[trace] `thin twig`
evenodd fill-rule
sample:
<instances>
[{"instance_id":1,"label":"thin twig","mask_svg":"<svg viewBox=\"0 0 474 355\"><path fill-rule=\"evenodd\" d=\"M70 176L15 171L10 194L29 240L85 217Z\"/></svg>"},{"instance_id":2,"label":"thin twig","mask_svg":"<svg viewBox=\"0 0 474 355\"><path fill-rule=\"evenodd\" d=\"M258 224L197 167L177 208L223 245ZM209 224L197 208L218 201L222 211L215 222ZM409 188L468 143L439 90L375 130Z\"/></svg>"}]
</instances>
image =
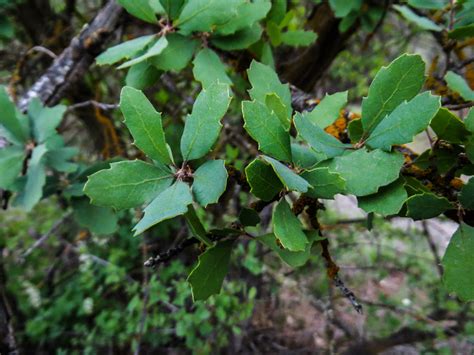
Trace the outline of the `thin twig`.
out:
<instances>
[{"instance_id":1,"label":"thin twig","mask_svg":"<svg viewBox=\"0 0 474 355\"><path fill-rule=\"evenodd\" d=\"M43 53L47 55L53 59L57 59L57 55L55 53L48 49L42 46L34 46L28 50L26 54L28 55L34 52L38 52Z\"/></svg>"},{"instance_id":2,"label":"thin twig","mask_svg":"<svg viewBox=\"0 0 474 355\"><path fill-rule=\"evenodd\" d=\"M82 108L89 106L93 106L105 111L117 109L120 106L117 104L111 104L103 103L93 100L90 100L78 103L69 106L67 110L69 112L77 109Z\"/></svg>"},{"instance_id":3,"label":"thin twig","mask_svg":"<svg viewBox=\"0 0 474 355\"><path fill-rule=\"evenodd\" d=\"M345 285L338 275L335 275L333 279L334 284L340 291L344 296L344 297L348 299L353 307L359 314L363 314L363 308L361 304L358 301L354 293L348 288Z\"/></svg>"},{"instance_id":4,"label":"thin twig","mask_svg":"<svg viewBox=\"0 0 474 355\"><path fill-rule=\"evenodd\" d=\"M34 250L42 245L52 234L56 232L59 227L71 216L71 212L68 212L60 219L53 224L53 225L45 234L35 241L32 246L31 246L22 254L21 259L26 259Z\"/></svg>"},{"instance_id":5,"label":"thin twig","mask_svg":"<svg viewBox=\"0 0 474 355\"><path fill-rule=\"evenodd\" d=\"M455 68L455 69L460 70L464 68L464 67L469 65L470 64L474 63L474 57L463 61L458 65Z\"/></svg>"},{"instance_id":6,"label":"thin twig","mask_svg":"<svg viewBox=\"0 0 474 355\"><path fill-rule=\"evenodd\" d=\"M443 273L443 269L441 265L441 259L438 252L437 247L432 238L431 234L428 229L428 226L426 221L422 221L423 231L429 246L434 258L435 263L439 276L442 277Z\"/></svg>"},{"instance_id":7,"label":"thin twig","mask_svg":"<svg viewBox=\"0 0 474 355\"><path fill-rule=\"evenodd\" d=\"M425 132L429 142L431 148L432 150L434 146L434 142L433 139L430 134L427 128L425 131Z\"/></svg>"},{"instance_id":8,"label":"thin twig","mask_svg":"<svg viewBox=\"0 0 474 355\"><path fill-rule=\"evenodd\" d=\"M157 255L157 256L149 258L144 264L145 267L149 267L156 268L160 264L164 263L178 255L188 247L195 244L199 244L199 240L193 237L186 239L175 247L171 248L164 252Z\"/></svg>"},{"instance_id":9,"label":"thin twig","mask_svg":"<svg viewBox=\"0 0 474 355\"><path fill-rule=\"evenodd\" d=\"M142 293L143 291L142 308L142 312L140 320L137 338L137 346L134 355L139 355L141 348L141 342L144 332L148 311L147 313L148 308L149 294L150 293L149 276L148 270L144 264L143 270ZM145 248L143 246L142 251L144 259L146 256Z\"/></svg>"},{"instance_id":10,"label":"thin twig","mask_svg":"<svg viewBox=\"0 0 474 355\"><path fill-rule=\"evenodd\" d=\"M474 106L474 101L471 101L469 102L458 104L445 105L442 107L444 107L451 110L460 110L465 108L469 108Z\"/></svg>"}]
</instances>

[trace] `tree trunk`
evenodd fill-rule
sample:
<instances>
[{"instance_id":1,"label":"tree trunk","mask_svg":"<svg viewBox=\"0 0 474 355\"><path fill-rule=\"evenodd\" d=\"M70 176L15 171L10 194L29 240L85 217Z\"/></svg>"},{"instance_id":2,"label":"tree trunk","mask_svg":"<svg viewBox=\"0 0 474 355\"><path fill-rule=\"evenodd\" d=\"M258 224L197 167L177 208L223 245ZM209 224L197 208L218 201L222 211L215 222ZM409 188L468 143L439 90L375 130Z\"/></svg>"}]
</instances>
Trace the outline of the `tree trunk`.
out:
<instances>
[{"instance_id":1,"label":"tree trunk","mask_svg":"<svg viewBox=\"0 0 474 355\"><path fill-rule=\"evenodd\" d=\"M359 27L358 22L343 34L339 30L340 19L335 18L333 13L328 3L321 3L315 7L313 13L308 22L308 27L318 34L318 40L310 47L292 52L289 59L281 64L278 71L286 81L304 91L311 91L317 82L328 69L336 57L344 48L349 38L356 32Z\"/></svg>"}]
</instances>

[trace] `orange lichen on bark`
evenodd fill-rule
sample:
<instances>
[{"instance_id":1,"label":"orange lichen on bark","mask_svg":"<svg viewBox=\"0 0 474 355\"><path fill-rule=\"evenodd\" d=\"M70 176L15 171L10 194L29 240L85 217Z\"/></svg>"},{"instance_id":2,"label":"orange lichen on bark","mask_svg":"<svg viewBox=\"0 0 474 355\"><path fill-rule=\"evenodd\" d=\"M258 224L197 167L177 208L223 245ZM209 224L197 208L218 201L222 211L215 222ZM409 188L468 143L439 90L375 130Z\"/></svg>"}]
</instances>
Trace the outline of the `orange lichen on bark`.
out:
<instances>
[{"instance_id":1,"label":"orange lichen on bark","mask_svg":"<svg viewBox=\"0 0 474 355\"><path fill-rule=\"evenodd\" d=\"M120 144L120 140L117 134L112 122L109 117L105 116L98 107L94 106L94 110L95 116L97 120L100 124L103 131L104 143L102 151L102 155L105 159L109 158L113 156L122 155L123 151Z\"/></svg>"},{"instance_id":2,"label":"orange lichen on bark","mask_svg":"<svg viewBox=\"0 0 474 355\"><path fill-rule=\"evenodd\" d=\"M450 182L450 186L458 190L460 190L464 185L464 183L462 179L458 178L453 178Z\"/></svg>"},{"instance_id":3,"label":"orange lichen on bark","mask_svg":"<svg viewBox=\"0 0 474 355\"><path fill-rule=\"evenodd\" d=\"M350 120L349 117L352 114L345 110L341 110L339 116L334 122L334 123L325 128L325 131L329 134L339 139L342 133L345 133L347 128L348 122Z\"/></svg>"},{"instance_id":4,"label":"orange lichen on bark","mask_svg":"<svg viewBox=\"0 0 474 355\"><path fill-rule=\"evenodd\" d=\"M465 76L466 80L471 88L472 89L474 89L474 63L471 63L465 66ZM466 55L464 51L464 47L459 49L459 47L455 49L455 52L459 60L462 61L466 60Z\"/></svg>"}]
</instances>

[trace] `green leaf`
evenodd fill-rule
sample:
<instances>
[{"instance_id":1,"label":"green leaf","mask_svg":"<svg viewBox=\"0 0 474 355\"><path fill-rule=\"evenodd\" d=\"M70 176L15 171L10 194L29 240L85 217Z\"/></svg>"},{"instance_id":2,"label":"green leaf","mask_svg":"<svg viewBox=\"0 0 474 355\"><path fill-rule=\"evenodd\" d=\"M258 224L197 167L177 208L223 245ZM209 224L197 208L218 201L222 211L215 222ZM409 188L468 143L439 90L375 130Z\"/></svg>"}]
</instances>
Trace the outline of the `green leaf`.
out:
<instances>
[{"instance_id":1,"label":"green leaf","mask_svg":"<svg viewBox=\"0 0 474 355\"><path fill-rule=\"evenodd\" d=\"M266 25L266 32L269 38L271 45L275 47L279 46L281 43L281 34L282 34L280 26L279 26L275 23L271 21L268 21Z\"/></svg>"},{"instance_id":2,"label":"green leaf","mask_svg":"<svg viewBox=\"0 0 474 355\"><path fill-rule=\"evenodd\" d=\"M273 0L271 9L267 16L267 21L272 21L275 23L279 24L284 19L285 15L287 12L287 1L285 0Z\"/></svg>"},{"instance_id":3,"label":"green leaf","mask_svg":"<svg viewBox=\"0 0 474 355\"><path fill-rule=\"evenodd\" d=\"M150 6L149 0L117 0L118 3L124 7L127 12L134 16L147 22L154 23L158 22L156 17L155 12L151 5Z\"/></svg>"},{"instance_id":4,"label":"green leaf","mask_svg":"<svg viewBox=\"0 0 474 355\"><path fill-rule=\"evenodd\" d=\"M44 107L39 99L35 98L30 101L28 109L28 115L31 119L33 131L32 134L37 142L42 143L57 133L56 129L59 125L67 108L63 105L59 105L52 107Z\"/></svg>"},{"instance_id":5,"label":"green leaf","mask_svg":"<svg viewBox=\"0 0 474 355\"><path fill-rule=\"evenodd\" d=\"M232 85L232 82L226 73L226 69L224 65L218 56L215 52L208 48L203 48L196 56L193 62L193 74L196 80L201 82L203 87L206 88L212 84L218 81L225 84Z\"/></svg>"},{"instance_id":6,"label":"green leaf","mask_svg":"<svg viewBox=\"0 0 474 355\"><path fill-rule=\"evenodd\" d=\"M455 115L447 109L441 108L433 119L430 125L433 130L436 134L438 138L455 144L461 144L466 140L470 133L466 128L462 120L461 120Z\"/></svg>"},{"instance_id":7,"label":"green leaf","mask_svg":"<svg viewBox=\"0 0 474 355\"><path fill-rule=\"evenodd\" d=\"M99 55L96 59L97 65L113 64L119 61L124 59L128 59L136 55L140 51L146 47L152 41L156 38L156 35L147 35L130 40L109 48L104 52Z\"/></svg>"},{"instance_id":8,"label":"green leaf","mask_svg":"<svg viewBox=\"0 0 474 355\"><path fill-rule=\"evenodd\" d=\"M369 88L368 97L364 98L362 104L362 125L366 135L372 132L379 123L399 105L406 100L410 100L417 95L424 83L425 79L424 73L425 69L425 64L420 55L412 55L404 54L393 61L390 65L379 70Z\"/></svg>"},{"instance_id":9,"label":"green leaf","mask_svg":"<svg viewBox=\"0 0 474 355\"><path fill-rule=\"evenodd\" d=\"M180 145L183 159L186 161L197 159L202 157L208 153L218 138L222 126L221 121L229 106L231 99L229 85L222 83L216 82L206 88L203 88L195 102L191 114L187 116L183 133Z\"/></svg>"},{"instance_id":10,"label":"green leaf","mask_svg":"<svg viewBox=\"0 0 474 355\"><path fill-rule=\"evenodd\" d=\"M268 66L272 68L273 70L275 67L275 59L273 53L272 47L271 46L267 41L262 44L260 60L263 64Z\"/></svg>"},{"instance_id":11,"label":"green leaf","mask_svg":"<svg viewBox=\"0 0 474 355\"><path fill-rule=\"evenodd\" d=\"M114 212L110 208L100 207L89 204L86 198L77 199L75 198L71 200L75 220L82 226L88 229L92 232L99 235L110 234L114 233L118 228L118 218Z\"/></svg>"},{"instance_id":12,"label":"green leaf","mask_svg":"<svg viewBox=\"0 0 474 355\"><path fill-rule=\"evenodd\" d=\"M350 121L347 128L349 136L351 140L351 142L356 142L360 141L363 136L364 133L361 119L355 119L351 121Z\"/></svg>"},{"instance_id":13,"label":"green leaf","mask_svg":"<svg viewBox=\"0 0 474 355\"><path fill-rule=\"evenodd\" d=\"M362 5L362 0L354 0L350 1L344 0L329 0L329 3L334 13L337 18L341 18L346 17L350 13L353 11L359 12L360 9Z\"/></svg>"},{"instance_id":14,"label":"green leaf","mask_svg":"<svg viewBox=\"0 0 474 355\"><path fill-rule=\"evenodd\" d=\"M474 281L472 274L474 267L474 258L472 257L474 252L474 228L462 223L452 237L444 255L442 261L444 271L443 276L443 282L448 291L456 293L459 298L464 301L470 301L474 300Z\"/></svg>"},{"instance_id":15,"label":"green leaf","mask_svg":"<svg viewBox=\"0 0 474 355\"><path fill-rule=\"evenodd\" d=\"M294 118L294 123L300 137L307 142L316 153L323 155L327 158L332 158L343 154L347 149L349 147L330 135L317 125L313 124L305 113L301 114L297 112Z\"/></svg>"},{"instance_id":16,"label":"green leaf","mask_svg":"<svg viewBox=\"0 0 474 355\"><path fill-rule=\"evenodd\" d=\"M254 209L246 208L242 208L239 214L238 220L242 223L242 225L247 227L250 226L257 226L260 222L261 220L259 214Z\"/></svg>"},{"instance_id":17,"label":"green leaf","mask_svg":"<svg viewBox=\"0 0 474 355\"><path fill-rule=\"evenodd\" d=\"M340 92L330 95L326 94L326 95L316 107L310 112L306 114L306 117L314 124L318 126L323 129L334 123L334 121L340 116L340 111L347 103L348 95L348 91Z\"/></svg>"},{"instance_id":18,"label":"green leaf","mask_svg":"<svg viewBox=\"0 0 474 355\"><path fill-rule=\"evenodd\" d=\"M210 160L199 167L193 175L194 179L193 180L192 191L196 200L201 206L206 207L208 204L217 203L220 197L225 190L227 185L227 180L228 174L226 169L224 160Z\"/></svg>"},{"instance_id":19,"label":"green leaf","mask_svg":"<svg viewBox=\"0 0 474 355\"><path fill-rule=\"evenodd\" d=\"M212 36L211 43L218 48L227 51L242 50L247 48L258 41L261 37L263 31L261 27L257 22L253 26L245 28L231 35L225 36Z\"/></svg>"},{"instance_id":20,"label":"green leaf","mask_svg":"<svg viewBox=\"0 0 474 355\"><path fill-rule=\"evenodd\" d=\"M466 154L469 160L473 163L474 163L474 138L472 135L469 140L465 143L465 146Z\"/></svg>"},{"instance_id":21,"label":"green leaf","mask_svg":"<svg viewBox=\"0 0 474 355\"><path fill-rule=\"evenodd\" d=\"M474 36L474 24L464 26L460 26L454 29L448 33L448 37L454 39L458 40L462 40Z\"/></svg>"},{"instance_id":22,"label":"green leaf","mask_svg":"<svg viewBox=\"0 0 474 355\"><path fill-rule=\"evenodd\" d=\"M283 247L291 251L304 251L308 243L308 239L302 229L301 221L292 213L289 205L283 197L280 202L276 206L273 212L272 219L274 233Z\"/></svg>"},{"instance_id":23,"label":"green leaf","mask_svg":"<svg viewBox=\"0 0 474 355\"><path fill-rule=\"evenodd\" d=\"M467 116L464 121L465 127L472 133L474 133L474 108L471 108Z\"/></svg>"},{"instance_id":24,"label":"green leaf","mask_svg":"<svg viewBox=\"0 0 474 355\"><path fill-rule=\"evenodd\" d=\"M171 185L173 179L173 175L167 168L161 167L157 167L139 160L132 161L124 161L111 164L109 169L99 171L89 177L84 189L85 194L90 198L92 204L102 206L111 207L117 210L131 208L139 206L150 201Z\"/></svg>"},{"instance_id":25,"label":"green leaf","mask_svg":"<svg viewBox=\"0 0 474 355\"><path fill-rule=\"evenodd\" d=\"M421 16L417 14L408 7L399 5L393 5L392 7L396 10L408 21L413 23L422 29L430 31L440 32L443 28L435 23L425 16Z\"/></svg>"},{"instance_id":26,"label":"green leaf","mask_svg":"<svg viewBox=\"0 0 474 355\"><path fill-rule=\"evenodd\" d=\"M265 201L270 201L284 188L281 182L271 166L268 165L257 158L250 163L245 169L246 178L251 188L250 192L257 197Z\"/></svg>"},{"instance_id":27,"label":"green leaf","mask_svg":"<svg viewBox=\"0 0 474 355\"><path fill-rule=\"evenodd\" d=\"M474 90L471 89L468 84L463 77L449 70L445 77L448 87L452 90L460 94L462 98L468 101L474 101Z\"/></svg>"},{"instance_id":28,"label":"green leaf","mask_svg":"<svg viewBox=\"0 0 474 355\"><path fill-rule=\"evenodd\" d=\"M230 0L226 1L216 0L194 0L192 1L188 1L184 6L178 19L174 23L183 34L189 34L193 32L212 32L213 29L225 24L229 22L238 15L238 7L246 1L242 0Z\"/></svg>"},{"instance_id":29,"label":"green leaf","mask_svg":"<svg viewBox=\"0 0 474 355\"><path fill-rule=\"evenodd\" d=\"M308 191L311 186L305 179L298 175L289 168L283 164L276 160L270 157L266 156L262 156L263 159L270 164L278 177L283 184L288 190L292 191L296 191L304 193Z\"/></svg>"},{"instance_id":30,"label":"green leaf","mask_svg":"<svg viewBox=\"0 0 474 355\"><path fill-rule=\"evenodd\" d=\"M126 85L134 88L139 90L143 90L151 86L157 82L161 74L159 70L152 65L147 62L142 62L132 66L127 73L126 80L125 78Z\"/></svg>"},{"instance_id":31,"label":"green leaf","mask_svg":"<svg viewBox=\"0 0 474 355\"><path fill-rule=\"evenodd\" d=\"M288 162L292 160L290 142L290 136L287 130L276 113L268 108L265 104L255 101L242 101L242 109L244 121L244 128L254 140L258 142L259 150L276 158Z\"/></svg>"},{"instance_id":32,"label":"green leaf","mask_svg":"<svg viewBox=\"0 0 474 355\"><path fill-rule=\"evenodd\" d=\"M424 169L435 168L437 172L442 175L446 174L450 170L458 163L458 157L460 153L459 148L451 147L443 147L442 145L429 150L424 152L416 158L415 162L415 166L419 168Z\"/></svg>"},{"instance_id":33,"label":"green leaf","mask_svg":"<svg viewBox=\"0 0 474 355\"><path fill-rule=\"evenodd\" d=\"M147 49L145 53L124 63L120 65L117 69L122 69L130 67L137 64L154 57L159 55L160 54L165 50L168 45L168 40L164 37L162 37L156 41L149 49Z\"/></svg>"},{"instance_id":34,"label":"green leaf","mask_svg":"<svg viewBox=\"0 0 474 355\"><path fill-rule=\"evenodd\" d=\"M187 281L191 284L193 299L195 301L202 300L206 300L212 295L220 293L223 281L227 273L229 268L231 252L234 242L233 240L225 240L208 249L202 254L199 257L198 265L191 271Z\"/></svg>"},{"instance_id":35,"label":"green leaf","mask_svg":"<svg viewBox=\"0 0 474 355\"><path fill-rule=\"evenodd\" d=\"M364 31L369 32L374 32L376 29L378 23L381 23L382 20L385 12L383 8L379 6L371 6L373 7L369 7L366 11L363 11L360 18L361 22L361 26ZM349 15L352 16L352 14Z\"/></svg>"},{"instance_id":36,"label":"green leaf","mask_svg":"<svg viewBox=\"0 0 474 355\"><path fill-rule=\"evenodd\" d=\"M25 142L28 138L27 133L19 119L23 117L17 114L16 105L11 101L5 86L0 86L0 105L2 112L0 115L0 128L3 126L7 132L4 132L5 136L10 142L15 143L21 144Z\"/></svg>"},{"instance_id":37,"label":"green leaf","mask_svg":"<svg viewBox=\"0 0 474 355\"><path fill-rule=\"evenodd\" d=\"M390 153L379 150L368 151L365 149L359 149L345 154L325 163L331 172L336 172L340 174L342 178L346 180L346 188L348 192L357 196L366 196L377 192L380 187L387 185L396 180L399 176L400 170L404 162L404 157L398 153ZM325 167L324 163L320 166Z\"/></svg>"},{"instance_id":38,"label":"green leaf","mask_svg":"<svg viewBox=\"0 0 474 355\"><path fill-rule=\"evenodd\" d=\"M389 152L392 145L409 143L413 141L413 137L427 128L431 120L437 113L440 107L440 97L431 95L428 91L416 96L408 102L402 103L379 123L370 135L366 143L370 147L375 149L380 148Z\"/></svg>"},{"instance_id":39,"label":"green leaf","mask_svg":"<svg viewBox=\"0 0 474 355\"><path fill-rule=\"evenodd\" d=\"M160 0L148 0L149 3L153 10L156 14L164 15L167 13L162 5Z\"/></svg>"},{"instance_id":40,"label":"green leaf","mask_svg":"<svg viewBox=\"0 0 474 355\"><path fill-rule=\"evenodd\" d=\"M160 2L166 13L171 19L175 19L178 17L185 2L185 0L160 0Z\"/></svg>"},{"instance_id":41,"label":"green leaf","mask_svg":"<svg viewBox=\"0 0 474 355\"><path fill-rule=\"evenodd\" d=\"M192 204L188 206L188 210L185 215L185 219L194 237L199 240L207 246L212 246L213 244L212 240L208 237L204 227L197 214Z\"/></svg>"},{"instance_id":42,"label":"green leaf","mask_svg":"<svg viewBox=\"0 0 474 355\"><path fill-rule=\"evenodd\" d=\"M311 168L317 164L321 159L316 152L315 152L310 148L306 146L300 144L292 143L291 148L293 160L293 164L298 167L303 169L307 169Z\"/></svg>"},{"instance_id":43,"label":"green leaf","mask_svg":"<svg viewBox=\"0 0 474 355\"><path fill-rule=\"evenodd\" d=\"M26 176L26 183L23 189L17 197L15 201L15 205L19 206L29 212L41 199L43 195L43 188L46 182L46 175L44 159L47 152L47 148L45 144L41 144L34 148L28 164L28 168Z\"/></svg>"},{"instance_id":44,"label":"green leaf","mask_svg":"<svg viewBox=\"0 0 474 355\"><path fill-rule=\"evenodd\" d=\"M417 179L413 177L406 176L402 176L405 182L405 187L409 196L426 193L431 193L430 190Z\"/></svg>"},{"instance_id":45,"label":"green leaf","mask_svg":"<svg viewBox=\"0 0 474 355\"><path fill-rule=\"evenodd\" d=\"M48 151L46 157L46 165L51 168L57 171L69 173L75 172L79 168L78 164L68 161L72 158L79 153L79 149L74 147L64 147L60 148L54 149Z\"/></svg>"},{"instance_id":46,"label":"green leaf","mask_svg":"<svg viewBox=\"0 0 474 355\"><path fill-rule=\"evenodd\" d=\"M474 135L471 135L464 143L466 154L471 162L474 162ZM472 108L471 108L464 122L466 128L472 133L474 133L474 109Z\"/></svg>"},{"instance_id":47,"label":"green leaf","mask_svg":"<svg viewBox=\"0 0 474 355\"><path fill-rule=\"evenodd\" d=\"M267 14L271 6L271 2L268 0L255 0L251 2L249 1L242 2L237 8L237 13L231 20L226 23L222 25L217 27L216 32L223 35L227 35L232 34L242 29L250 27L260 20L264 18Z\"/></svg>"},{"instance_id":48,"label":"green leaf","mask_svg":"<svg viewBox=\"0 0 474 355\"><path fill-rule=\"evenodd\" d=\"M3 14L0 14L0 39L5 39L9 40L13 38L15 34L15 28L12 22L8 17Z\"/></svg>"},{"instance_id":49,"label":"green leaf","mask_svg":"<svg viewBox=\"0 0 474 355\"><path fill-rule=\"evenodd\" d=\"M255 239L268 247L278 255L285 263L294 268L302 266L306 264L310 257L311 253L311 248L314 242L324 239L319 236L317 231L307 231L306 234L309 241L306 245L304 251L299 251L295 252L287 249L281 248L277 243L276 237L272 233L260 236Z\"/></svg>"},{"instance_id":50,"label":"green leaf","mask_svg":"<svg viewBox=\"0 0 474 355\"><path fill-rule=\"evenodd\" d=\"M158 55L147 60L158 69L166 71L172 70L176 71L180 71L186 67L190 61L194 53L199 42L192 38L183 36L177 33L172 33L165 36L168 43L167 47Z\"/></svg>"},{"instance_id":51,"label":"green leaf","mask_svg":"<svg viewBox=\"0 0 474 355\"><path fill-rule=\"evenodd\" d=\"M318 36L315 32L311 31L299 30L291 30L281 34L281 42L288 45L295 47L299 47L300 46L305 47L310 45L315 42Z\"/></svg>"},{"instance_id":52,"label":"green leaf","mask_svg":"<svg viewBox=\"0 0 474 355\"><path fill-rule=\"evenodd\" d=\"M267 94L265 98L265 104L269 110L273 111L277 116L280 120L285 130L289 131L289 130L291 126L291 122L290 117L286 115L288 111L286 107L281 100L275 93L270 93L272 94Z\"/></svg>"},{"instance_id":53,"label":"green leaf","mask_svg":"<svg viewBox=\"0 0 474 355\"><path fill-rule=\"evenodd\" d=\"M431 218L439 216L442 213L452 207L451 203L446 198L438 196L432 193L424 193L422 194L417 194L409 197L407 201L407 216L415 220L422 220Z\"/></svg>"},{"instance_id":54,"label":"green leaf","mask_svg":"<svg viewBox=\"0 0 474 355\"><path fill-rule=\"evenodd\" d=\"M439 10L444 8L447 4L447 0L408 0L408 4L413 7L423 9L435 9Z\"/></svg>"},{"instance_id":55,"label":"green leaf","mask_svg":"<svg viewBox=\"0 0 474 355\"><path fill-rule=\"evenodd\" d=\"M341 33L345 33L346 32L355 24L358 19L360 19L359 13L355 11L352 11L340 21L338 28Z\"/></svg>"},{"instance_id":56,"label":"green leaf","mask_svg":"<svg viewBox=\"0 0 474 355\"><path fill-rule=\"evenodd\" d=\"M471 177L467 183L465 184L461 190L459 197L459 201L463 207L463 208L471 210L474 210L474 178Z\"/></svg>"},{"instance_id":57,"label":"green leaf","mask_svg":"<svg viewBox=\"0 0 474 355\"><path fill-rule=\"evenodd\" d=\"M408 195L404 187L404 181L400 179L386 186L380 188L378 192L374 194L362 197L358 197L358 206L368 213L374 212L385 216L394 215L398 213L407 199Z\"/></svg>"},{"instance_id":58,"label":"green leaf","mask_svg":"<svg viewBox=\"0 0 474 355\"><path fill-rule=\"evenodd\" d=\"M19 175L22 169L25 156L24 150L20 147L16 146L8 146L0 149L0 189L4 189L8 190L13 183Z\"/></svg>"},{"instance_id":59,"label":"green leaf","mask_svg":"<svg viewBox=\"0 0 474 355\"><path fill-rule=\"evenodd\" d=\"M185 182L178 181L158 195L144 210L144 216L134 228L133 227L135 237L155 225L165 220L184 214L188 211L188 207L192 202L192 195L189 187Z\"/></svg>"},{"instance_id":60,"label":"green leaf","mask_svg":"<svg viewBox=\"0 0 474 355\"><path fill-rule=\"evenodd\" d=\"M288 84L282 84L280 81L278 76L272 68L253 60L250 67L247 72L249 80L252 86L252 89L248 91L251 98L261 103L265 103L267 93L268 94L275 93L281 100L287 109L287 116L290 117L292 112L291 99L291 95Z\"/></svg>"},{"instance_id":61,"label":"green leaf","mask_svg":"<svg viewBox=\"0 0 474 355\"><path fill-rule=\"evenodd\" d=\"M321 168L317 168L307 171L302 174L302 177L310 183L313 187L305 194L314 198L319 198L332 199L336 194L345 192L346 184L345 180L338 173L329 171L329 169L323 167Z\"/></svg>"},{"instance_id":62,"label":"green leaf","mask_svg":"<svg viewBox=\"0 0 474 355\"><path fill-rule=\"evenodd\" d=\"M120 104L120 108L125 118L124 122L130 131L134 139L134 144L152 159L168 164L172 162L170 151L166 143L161 120L161 114L156 111L153 106L144 94L140 91L130 87L124 87L121 92Z\"/></svg>"}]
</instances>

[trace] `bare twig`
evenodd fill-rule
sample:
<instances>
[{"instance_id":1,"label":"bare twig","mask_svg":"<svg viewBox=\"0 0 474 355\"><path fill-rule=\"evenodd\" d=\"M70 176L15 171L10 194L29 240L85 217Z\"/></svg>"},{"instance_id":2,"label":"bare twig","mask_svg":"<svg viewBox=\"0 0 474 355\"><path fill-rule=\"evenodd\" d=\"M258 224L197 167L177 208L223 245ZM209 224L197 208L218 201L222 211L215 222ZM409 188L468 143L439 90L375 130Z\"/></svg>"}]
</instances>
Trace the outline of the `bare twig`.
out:
<instances>
[{"instance_id":1,"label":"bare twig","mask_svg":"<svg viewBox=\"0 0 474 355\"><path fill-rule=\"evenodd\" d=\"M431 251L433 255L436 268L438 273L441 278L443 274L443 269L441 265L441 259L438 252L437 247L432 238L431 234L428 229L428 226L426 221L422 221L423 231Z\"/></svg>"},{"instance_id":2,"label":"bare twig","mask_svg":"<svg viewBox=\"0 0 474 355\"><path fill-rule=\"evenodd\" d=\"M65 221L68 220L71 215L71 212L65 214L62 218L55 222L51 228L42 236L38 239L22 254L21 259L26 259L33 251L39 247L53 234L54 234Z\"/></svg>"},{"instance_id":3,"label":"bare twig","mask_svg":"<svg viewBox=\"0 0 474 355\"><path fill-rule=\"evenodd\" d=\"M340 291L344 296L344 297L348 299L353 307L359 314L363 314L363 308L361 304L358 301L354 293L349 289L348 289L338 275L335 275L333 279L334 284Z\"/></svg>"},{"instance_id":4,"label":"bare twig","mask_svg":"<svg viewBox=\"0 0 474 355\"><path fill-rule=\"evenodd\" d=\"M118 108L120 104L111 104L103 103L93 100L88 100L86 101L74 104L69 106L67 110L68 112L72 111L89 106L93 106L98 108L104 111L113 110Z\"/></svg>"},{"instance_id":5,"label":"bare twig","mask_svg":"<svg viewBox=\"0 0 474 355\"><path fill-rule=\"evenodd\" d=\"M474 106L474 102L472 101L468 102L459 104L450 104L442 106L444 107L451 110L459 110L472 107Z\"/></svg>"},{"instance_id":6,"label":"bare twig","mask_svg":"<svg viewBox=\"0 0 474 355\"><path fill-rule=\"evenodd\" d=\"M47 55L53 59L57 59L57 55L49 49L42 46L34 46L27 51L26 55L30 54L34 52L38 52L43 53Z\"/></svg>"},{"instance_id":7,"label":"bare twig","mask_svg":"<svg viewBox=\"0 0 474 355\"><path fill-rule=\"evenodd\" d=\"M101 50L102 45L115 29L123 9L113 0L109 0L90 24L86 25L79 35L72 39L69 46L58 56L49 68L20 99L18 105L20 110L25 112L31 99L38 97L45 105L50 106L55 104L63 97L65 92L73 83L82 78L86 70L93 62L95 57Z\"/></svg>"},{"instance_id":8,"label":"bare twig","mask_svg":"<svg viewBox=\"0 0 474 355\"><path fill-rule=\"evenodd\" d=\"M175 247L171 248L164 252L157 255L157 256L149 258L144 264L145 267L152 267L154 268L161 264L166 262L173 258L182 252L188 247L195 244L199 244L199 240L193 237L186 239Z\"/></svg>"},{"instance_id":9,"label":"bare twig","mask_svg":"<svg viewBox=\"0 0 474 355\"><path fill-rule=\"evenodd\" d=\"M463 61L458 65L457 65L455 69L460 70L464 68L464 67L469 65L470 64L474 63L474 57Z\"/></svg>"}]
</instances>

